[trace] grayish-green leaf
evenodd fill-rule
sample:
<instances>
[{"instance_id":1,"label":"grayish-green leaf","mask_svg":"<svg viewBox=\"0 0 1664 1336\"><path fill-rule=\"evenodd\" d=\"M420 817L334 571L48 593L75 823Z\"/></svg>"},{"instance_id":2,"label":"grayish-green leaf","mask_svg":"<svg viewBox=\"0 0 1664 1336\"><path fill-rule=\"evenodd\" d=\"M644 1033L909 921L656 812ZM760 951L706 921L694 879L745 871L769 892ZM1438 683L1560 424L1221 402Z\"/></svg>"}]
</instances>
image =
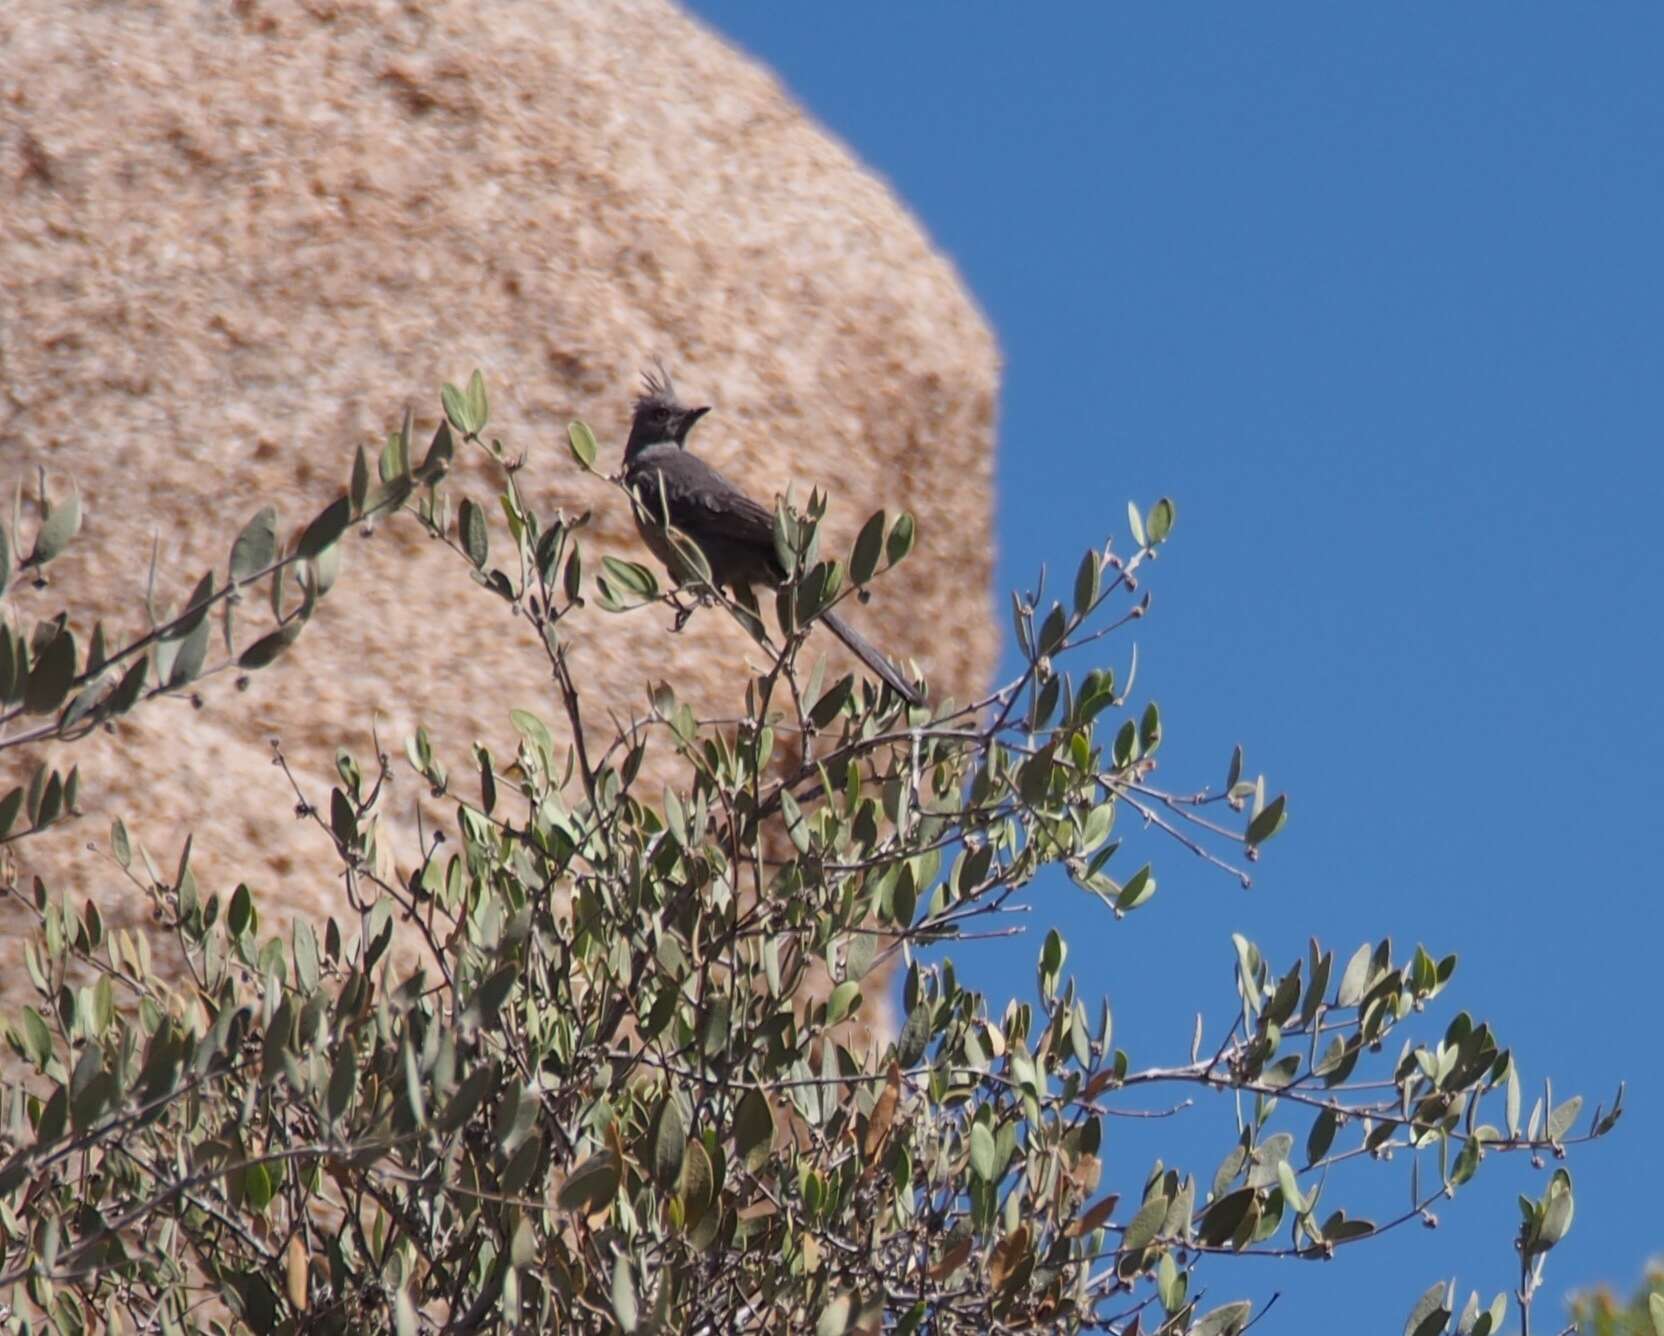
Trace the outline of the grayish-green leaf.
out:
<instances>
[{"instance_id":1,"label":"grayish-green leaf","mask_svg":"<svg viewBox=\"0 0 1664 1336\"><path fill-rule=\"evenodd\" d=\"M1169 537L1176 515L1176 507L1170 499L1165 497L1158 500L1149 511L1146 526L1151 546L1162 544Z\"/></svg>"},{"instance_id":2,"label":"grayish-green leaf","mask_svg":"<svg viewBox=\"0 0 1664 1336\"><path fill-rule=\"evenodd\" d=\"M988 1126L980 1122L975 1122L971 1125L969 1138L971 1166L977 1177L986 1182L993 1182L997 1171L996 1158L996 1147L993 1135Z\"/></svg>"},{"instance_id":3,"label":"grayish-green leaf","mask_svg":"<svg viewBox=\"0 0 1664 1336\"><path fill-rule=\"evenodd\" d=\"M458 534L464 553L476 569L483 569L488 558L488 534L484 513L471 499L465 498L460 503L458 515Z\"/></svg>"},{"instance_id":4,"label":"grayish-green leaf","mask_svg":"<svg viewBox=\"0 0 1664 1336\"><path fill-rule=\"evenodd\" d=\"M1548 1118L1546 1134L1548 1140L1552 1142L1560 1142L1573 1127L1583 1104L1583 1096L1573 1096L1553 1109Z\"/></svg>"},{"instance_id":5,"label":"grayish-green leaf","mask_svg":"<svg viewBox=\"0 0 1664 1336\"><path fill-rule=\"evenodd\" d=\"M238 667L247 670L254 670L267 666L295 643L306 623L297 616L275 630L263 636L242 652L238 659Z\"/></svg>"},{"instance_id":6,"label":"grayish-green leaf","mask_svg":"<svg viewBox=\"0 0 1664 1336\"><path fill-rule=\"evenodd\" d=\"M620 1252L615 1259L611 1285L612 1307L621 1331L625 1333L634 1333L639 1327L639 1309L634 1281L627 1252Z\"/></svg>"},{"instance_id":7,"label":"grayish-green leaf","mask_svg":"<svg viewBox=\"0 0 1664 1336\"><path fill-rule=\"evenodd\" d=\"M680 1174L686 1148L687 1134L680 1103L672 1093L664 1101L661 1107L654 1138L654 1157L653 1166L655 1177L666 1188L674 1186Z\"/></svg>"},{"instance_id":8,"label":"grayish-green leaf","mask_svg":"<svg viewBox=\"0 0 1664 1336\"><path fill-rule=\"evenodd\" d=\"M208 620L204 619L199 621L179 645L173 659L167 681L168 688L178 688L186 685L200 676L205 660L212 627Z\"/></svg>"},{"instance_id":9,"label":"grayish-green leaf","mask_svg":"<svg viewBox=\"0 0 1664 1336\"><path fill-rule=\"evenodd\" d=\"M902 512L897 517L890 530L886 543L886 554L889 566L894 566L900 563L911 551L914 545L916 533L916 525L913 516L907 512Z\"/></svg>"},{"instance_id":10,"label":"grayish-green leaf","mask_svg":"<svg viewBox=\"0 0 1664 1336\"><path fill-rule=\"evenodd\" d=\"M1404 1325L1404 1336L1436 1336L1444 1331L1453 1312L1448 1306L1449 1285L1442 1281L1434 1284L1415 1303Z\"/></svg>"},{"instance_id":11,"label":"grayish-green leaf","mask_svg":"<svg viewBox=\"0 0 1664 1336\"><path fill-rule=\"evenodd\" d=\"M72 487L70 495L53 506L37 532L32 553L24 564L29 567L43 566L59 556L80 529L82 515L78 491Z\"/></svg>"},{"instance_id":12,"label":"grayish-green leaf","mask_svg":"<svg viewBox=\"0 0 1664 1336\"><path fill-rule=\"evenodd\" d=\"M1354 1007L1361 1001L1369 981L1372 953L1368 943L1360 946L1349 961L1338 986L1336 1005L1343 1008Z\"/></svg>"},{"instance_id":13,"label":"grayish-green leaf","mask_svg":"<svg viewBox=\"0 0 1664 1336\"><path fill-rule=\"evenodd\" d=\"M897 1060L903 1068L913 1067L923 1057L932 1033L931 1005L927 1002L921 1002L910 1012L897 1041Z\"/></svg>"},{"instance_id":14,"label":"grayish-green leaf","mask_svg":"<svg viewBox=\"0 0 1664 1336\"><path fill-rule=\"evenodd\" d=\"M59 631L42 650L30 669L24 691L23 702L25 711L35 714L54 713L67 697L76 674L77 656L74 635L66 628Z\"/></svg>"},{"instance_id":15,"label":"grayish-green leaf","mask_svg":"<svg viewBox=\"0 0 1664 1336\"><path fill-rule=\"evenodd\" d=\"M574 458L585 470L593 472L598 452L597 442L590 428L582 421L573 421L568 428L568 437L570 448Z\"/></svg>"},{"instance_id":16,"label":"grayish-green leaf","mask_svg":"<svg viewBox=\"0 0 1664 1336\"><path fill-rule=\"evenodd\" d=\"M1266 805L1249 823L1245 841L1249 847L1256 847L1280 831L1286 823L1286 795L1279 794Z\"/></svg>"},{"instance_id":17,"label":"grayish-green leaf","mask_svg":"<svg viewBox=\"0 0 1664 1336\"><path fill-rule=\"evenodd\" d=\"M320 512L302 533L296 549L299 556L306 559L316 558L327 548L339 540L351 520L351 507L349 497L343 496L333 501Z\"/></svg>"},{"instance_id":18,"label":"grayish-green leaf","mask_svg":"<svg viewBox=\"0 0 1664 1336\"><path fill-rule=\"evenodd\" d=\"M869 517L857 537L852 553L849 568L851 582L857 586L865 584L873 578L884 550L887 519L885 512L881 510Z\"/></svg>"},{"instance_id":19,"label":"grayish-green leaf","mask_svg":"<svg viewBox=\"0 0 1664 1336\"><path fill-rule=\"evenodd\" d=\"M1189 1329L1186 1336L1236 1336L1242 1332L1252 1313L1252 1303L1244 1300L1230 1303L1211 1310Z\"/></svg>"},{"instance_id":20,"label":"grayish-green leaf","mask_svg":"<svg viewBox=\"0 0 1664 1336\"><path fill-rule=\"evenodd\" d=\"M1166 1219L1169 1203L1165 1196L1157 1192L1144 1202L1127 1226L1123 1238L1123 1248L1132 1251L1144 1248L1157 1237Z\"/></svg>"}]
</instances>

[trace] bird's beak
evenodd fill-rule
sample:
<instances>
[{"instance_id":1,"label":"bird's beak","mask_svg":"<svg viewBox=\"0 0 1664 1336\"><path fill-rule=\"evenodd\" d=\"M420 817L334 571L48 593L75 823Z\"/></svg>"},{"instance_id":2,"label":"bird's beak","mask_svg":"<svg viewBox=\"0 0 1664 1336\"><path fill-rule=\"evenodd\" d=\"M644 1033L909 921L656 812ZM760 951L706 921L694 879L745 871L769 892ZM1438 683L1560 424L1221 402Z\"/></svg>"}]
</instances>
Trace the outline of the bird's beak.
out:
<instances>
[{"instance_id":1,"label":"bird's beak","mask_svg":"<svg viewBox=\"0 0 1664 1336\"><path fill-rule=\"evenodd\" d=\"M679 442L684 440L698 420L710 411L710 406L702 406L689 409L685 412L680 425Z\"/></svg>"}]
</instances>

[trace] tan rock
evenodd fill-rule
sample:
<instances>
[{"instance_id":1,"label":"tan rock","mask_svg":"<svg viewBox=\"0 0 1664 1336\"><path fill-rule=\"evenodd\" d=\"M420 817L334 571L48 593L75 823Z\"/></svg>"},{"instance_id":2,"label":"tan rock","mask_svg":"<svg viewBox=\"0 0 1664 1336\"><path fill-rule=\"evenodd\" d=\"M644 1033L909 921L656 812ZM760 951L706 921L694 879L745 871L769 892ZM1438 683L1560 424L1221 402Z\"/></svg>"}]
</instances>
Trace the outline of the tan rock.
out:
<instances>
[{"instance_id":1,"label":"tan rock","mask_svg":"<svg viewBox=\"0 0 1664 1336\"><path fill-rule=\"evenodd\" d=\"M247 0L221 5L7 0L0 26L0 484L45 469L79 485L90 519L47 589L13 588L4 605L18 626L70 604L83 643L95 615L134 633L154 542L161 604L174 608L261 503L276 501L288 533L340 492L356 445L375 449L410 401L431 433L438 385L482 367L493 395L493 431L529 460L521 480L541 510L596 508L589 550L643 556L617 493L580 477L564 455L566 421L588 419L613 467L642 364L662 355L685 392L717 407L696 438L706 457L765 499L794 480L833 492L832 534L846 542L874 508L912 508L921 532L917 553L856 617L876 641L926 667L938 697L983 688L991 671L991 487L997 356L989 331L952 271L891 193L793 105L774 80L667 4L518 1ZM199 702L159 701L57 760L81 762L88 820L17 848L22 861L119 923L143 921L148 907L106 860L84 852L118 813L167 867L190 830L205 892L250 881L268 915L342 913L342 892L327 839L290 815L294 796L271 763L270 738L280 738L311 799L326 800L337 743L368 761L372 720L393 755L419 719L458 771L475 736L511 752L507 709L524 705L558 725L556 699L526 630L408 522L345 545L342 578L292 655L236 693L229 672L202 683ZM641 708L648 680L670 676L703 713L734 713L750 642L717 611L671 638L662 612L614 619L589 612L577 664L620 716ZM408 815L421 787L401 765L391 814ZM25 776L30 757L0 751L0 793ZM451 486L489 501L486 473L469 463ZM15 939L28 916L0 906L0 931ZM28 983L8 968L4 987L15 999Z\"/></svg>"}]
</instances>

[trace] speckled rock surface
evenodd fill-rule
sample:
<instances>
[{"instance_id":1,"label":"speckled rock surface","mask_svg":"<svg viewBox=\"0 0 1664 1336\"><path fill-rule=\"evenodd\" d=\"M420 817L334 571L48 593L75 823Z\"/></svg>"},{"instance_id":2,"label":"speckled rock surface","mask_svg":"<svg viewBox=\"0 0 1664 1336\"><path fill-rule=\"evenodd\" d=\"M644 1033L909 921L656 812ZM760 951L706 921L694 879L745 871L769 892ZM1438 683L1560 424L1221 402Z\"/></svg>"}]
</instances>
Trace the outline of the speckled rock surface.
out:
<instances>
[{"instance_id":1,"label":"speckled rock surface","mask_svg":"<svg viewBox=\"0 0 1664 1336\"><path fill-rule=\"evenodd\" d=\"M643 556L618 495L578 475L564 455L564 424L583 416L613 468L641 366L662 356L689 397L716 405L696 441L709 459L765 500L794 481L832 491L831 534L847 541L873 508L912 508L919 520L918 552L855 616L874 640L926 667L938 698L986 686L997 641L990 621L992 458L999 361L991 334L955 275L891 193L805 116L769 75L669 5L515 0L230 0L226 3L7 0L0 26L0 484L46 470L79 485L90 519L49 589L8 592L4 612L25 627L71 600L83 645L94 615L135 632L153 542L160 604L175 607L250 514L272 500L288 534L340 492L356 445L375 449L410 402L424 440L437 421L437 385L482 367L492 392L493 430L529 460L520 480L542 511L595 507L589 550ZM191 829L204 891L250 882L276 929L286 914L342 911L329 843L290 815L294 796L271 762L270 738L280 738L311 798L326 799L337 743L368 755L372 721L393 754L419 718L457 770L476 736L511 751L507 709L524 705L558 724L559 709L526 630L407 523L346 543L341 579L293 653L238 693L225 673L202 684L201 702L158 701L77 749L88 821L17 847L16 858L126 924L145 921L144 900L86 848L119 813L166 867ZM671 676L702 713L733 713L750 642L718 612L669 637L662 614L613 619L594 613L583 622L577 665L598 685L596 719L640 707L648 680ZM406 771L388 814L407 818L421 786ZM0 792L35 758L0 752ZM487 500L485 475L469 465L453 486ZM0 932L14 943L25 917L0 905ZM0 989L15 999L28 983L10 967Z\"/></svg>"}]
</instances>

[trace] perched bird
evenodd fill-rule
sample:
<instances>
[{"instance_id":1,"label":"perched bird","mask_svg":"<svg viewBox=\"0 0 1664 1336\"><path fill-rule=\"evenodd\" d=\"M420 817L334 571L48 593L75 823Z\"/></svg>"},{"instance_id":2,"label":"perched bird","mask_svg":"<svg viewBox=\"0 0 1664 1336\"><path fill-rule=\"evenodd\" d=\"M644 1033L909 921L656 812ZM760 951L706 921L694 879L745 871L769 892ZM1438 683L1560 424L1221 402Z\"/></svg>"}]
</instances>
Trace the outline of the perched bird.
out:
<instances>
[{"instance_id":1,"label":"perched bird","mask_svg":"<svg viewBox=\"0 0 1664 1336\"><path fill-rule=\"evenodd\" d=\"M636 523L645 543L674 576L686 567L663 528L662 519L696 543L706 558L715 585L748 594L753 585L777 587L787 579L775 547L773 513L744 494L718 472L685 448L689 431L710 408L684 406L676 397L668 376L661 370L644 376L645 392L638 398L623 458L625 484L637 494ZM869 669L911 704L922 704L923 697L890 660L831 609L818 617Z\"/></svg>"}]
</instances>

